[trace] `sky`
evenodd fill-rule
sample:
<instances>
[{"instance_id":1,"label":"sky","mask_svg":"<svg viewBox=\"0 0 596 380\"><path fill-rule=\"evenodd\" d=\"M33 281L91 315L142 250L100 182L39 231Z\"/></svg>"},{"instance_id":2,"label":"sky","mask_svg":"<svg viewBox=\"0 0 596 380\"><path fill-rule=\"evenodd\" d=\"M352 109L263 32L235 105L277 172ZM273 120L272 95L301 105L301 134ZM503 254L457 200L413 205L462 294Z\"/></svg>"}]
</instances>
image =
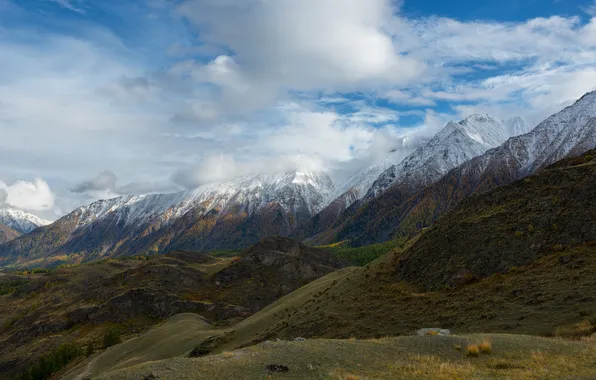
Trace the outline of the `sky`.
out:
<instances>
[{"instance_id":1,"label":"sky","mask_svg":"<svg viewBox=\"0 0 596 380\"><path fill-rule=\"evenodd\" d=\"M0 0L0 202L54 220L83 204L121 195L179 191L241 175L292 171L324 170L338 180L385 157L405 137L422 138L436 133L448 121L462 119L474 113L488 113L500 119L521 116L532 126L596 87L596 2L592 0L461 0L456 2L429 0Z\"/></svg>"}]
</instances>

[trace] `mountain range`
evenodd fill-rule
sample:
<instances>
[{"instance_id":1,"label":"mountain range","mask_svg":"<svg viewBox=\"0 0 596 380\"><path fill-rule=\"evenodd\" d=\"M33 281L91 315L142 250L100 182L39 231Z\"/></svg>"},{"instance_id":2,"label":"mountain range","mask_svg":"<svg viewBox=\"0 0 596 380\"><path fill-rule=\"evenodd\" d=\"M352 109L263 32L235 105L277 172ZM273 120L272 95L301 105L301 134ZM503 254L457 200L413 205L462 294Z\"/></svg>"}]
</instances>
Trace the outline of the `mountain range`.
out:
<instances>
[{"instance_id":1,"label":"mountain range","mask_svg":"<svg viewBox=\"0 0 596 380\"><path fill-rule=\"evenodd\" d=\"M504 144L466 162L450 171L437 182L414 193L405 185L395 186L359 209L333 230L332 239L350 239L354 245L363 245L413 233L430 225L446 212L456 206L460 201L478 193L482 193L501 185L505 185L534 173L559 160L569 156L576 156L596 147L596 91L585 95L574 104L545 120L529 133L508 139Z\"/></svg>"},{"instance_id":2,"label":"mountain range","mask_svg":"<svg viewBox=\"0 0 596 380\"><path fill-rule=\"evenodd\" d=\"M131 196L99 201L76 210L52 224L31 231L0 246L0 263L50 263L90 261L101 257L163 252L181 249L208 250L244 248L270 235L290 236L312 243L322 244L348 240L355 246L388 240L394 237L409 234L427 226L466 197L524 177L564 157L583 153L596 145L596 91L586 95L571 106L552 116L531 130L520 117L502 121L487 115L473 115L459 122L451 122L430 140L418 142L412 154L400 161L397 152L389 152L384 160L358 172L336 187L325 173L286 173L278 175L259 175L236 178L222 184L206 185L194 190L180 193Z\"/></svg>"}]
</instances>

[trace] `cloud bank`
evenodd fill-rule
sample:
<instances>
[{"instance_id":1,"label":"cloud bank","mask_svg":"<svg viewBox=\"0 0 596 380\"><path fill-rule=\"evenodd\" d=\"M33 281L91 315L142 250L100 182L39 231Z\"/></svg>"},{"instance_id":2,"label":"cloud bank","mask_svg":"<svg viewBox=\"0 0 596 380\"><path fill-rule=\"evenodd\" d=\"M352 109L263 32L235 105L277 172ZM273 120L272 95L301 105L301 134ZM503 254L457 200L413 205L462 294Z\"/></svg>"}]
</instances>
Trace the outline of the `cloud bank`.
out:
<instances>
[{"instance_id":1,"label":"cloud bank","mask_svg":"<svg viewBox=\"0 0 596 380\"><path fill-rule=\"evenodd\" d=\"M423 138L433 134L449 120L458 119L483 111L504 119L520 114L532 125L596 87L596 18L591 1L577 7L576 15L536 17L521 21L469 21L432 15L407 16L396 2L385 0L205 0L128 2L104 2L36 0L35 6L9 0L0 3L0 131L0 200L29 210L59 214L95 199L128 194L187 189L239 175L300 169L329 171L338 178L384 157L390 149L408 149L400 145L404 136Z\"/></svg>"}]
</instances>

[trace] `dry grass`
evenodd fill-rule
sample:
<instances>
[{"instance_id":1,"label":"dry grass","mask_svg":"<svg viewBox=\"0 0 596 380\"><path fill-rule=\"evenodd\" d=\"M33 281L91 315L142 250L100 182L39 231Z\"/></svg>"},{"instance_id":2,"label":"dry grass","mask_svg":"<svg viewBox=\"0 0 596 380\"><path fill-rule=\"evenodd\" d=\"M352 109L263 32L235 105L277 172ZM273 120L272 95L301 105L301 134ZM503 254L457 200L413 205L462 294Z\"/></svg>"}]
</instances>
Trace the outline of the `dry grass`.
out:
<instances>
[{"instance_id":1,"label":"dry grass","mask_svg":"<svg viewBox=\"0 0 596 380\"><path fill-rule=\"evenodd\" d=\"M471 344L467 346L466 351L468 357L478 357L480 352L479 346L475 344Z\"/></svg>"},{"instance_id":2,"label":"dry grass","mask_svg":"<svg viewBox=\"0 0 596 380\"><path fill-rule=\"evenodd\" d=\"M283 375L271 374L272 378L349 380L394 379L414 380L423 379L443 380L472 379L518 379L541 380L568 378L570 372L579 379L593 376L595 368L596 347L592 342L502 334L484 334L430 338L414 336L359 341L314 339L298 343L285 341L248 347L234 353L234 360L224 360L225 354L192 359L181 357L161 362L155 361L131 367L123 371L110 372L103 377L93 376L99 380L123 380L138 379L139 373L151 373L160 378L171 378L171 368L175 368L181 377L213 379L237 378L238 374L242 374L242 379L257 380L269 375L264 369L264 365L273 363L287 365L291 372ZM500 348L489 355L481 355L479 344L475 344L479 358L466 358L467 343L478 343L488 341L494 346ZM463 349L459 353L452 348L458 344Z\"/></svg>"},{"instance_id":3,"label":"dry grass","mask_svg":"<svg viewBox=\"0 0 596 380\"><path fill-rule=\"evenodd\" d=\"M448 380L467 379L471 377L474 372L474 368L470 363L462 362L459 363L447 361L435 355L409 355L408 364L397 366L389 366L387 373L381 374L386 378L400 378L404 377L410 379L410 378L417 379L417 378L426 379Z\"/></svg>"},{"instance_id":4,"label":"dry grass","mask_svg":"<svg viewBox=\"0 0 596 380\"><path fill-rule=\"evenodd\" d=\"M235 356L234 352L228 351L222 353L222 357L225 359L230 359L234 357Z\"/></svg>"},{"instance_id":5,"label":"dry grass","mask_svg":"<svg viewBox=\"0 0 596 380\"><path fill-rule=\"evenodd\" d=\"M329 375L330 379L337 380L364 380L366 379L362 377L348 372L349 371L343 370L334 370L330 371L328 375Z\"/></svg>"}]
</instances>

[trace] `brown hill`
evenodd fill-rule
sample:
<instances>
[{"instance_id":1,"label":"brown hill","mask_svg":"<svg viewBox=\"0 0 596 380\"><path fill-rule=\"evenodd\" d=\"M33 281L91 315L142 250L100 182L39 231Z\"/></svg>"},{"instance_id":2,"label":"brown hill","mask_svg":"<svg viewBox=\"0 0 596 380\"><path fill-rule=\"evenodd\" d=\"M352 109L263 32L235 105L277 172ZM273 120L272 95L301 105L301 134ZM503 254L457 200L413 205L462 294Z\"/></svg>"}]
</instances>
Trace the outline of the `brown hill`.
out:
<instances>
[{"instance_id":1,"label":"brown hill","mask_svg":"<svg viewBox=\"0 0 596 380\"><path fill-rule=\"evenodd\" d=\"M308 247L294 240L277 236L265 239L243 253L239 259L213 276L213 292L210 297L216 299L222 298L231 303L241 305L253 311L257 311L294 290L316 279L345 266L345 263L338 259L330 251Z\"/></svg>"},{"instance_id":2,"label":"brown hill","mask_svg":"<svg viewBox=\"0 0 596 380\"><path fill-rule=\"evenodd\" d=\"M0 224L0 244L2 244L15 239L20 236L20 233L4 225Z\"/></svg>"},{"instance_id":3,"label":"brown hill","mask_svg":"<svg viewBox=\"0 0 596 380\"><path fill-rule=\"evenodd\" d=\"M287 238L268 238L238 257L216 258L200 252L174 251L162 256L133 258L124 260L104 260L90 264L69 266L51 270L42 270L9 274L0 272L0 361L0 378L10 375L29 366L35 359L64 343L71 342L82 346L92 341L97 348L102 347L102 335L112 326L117 326L124 336L132 336L175 314L189 312L201 315L208 324L226 326L249 316L268 304L342 265L332 254L305 246Z\"/></svg>"}]
</instances>

